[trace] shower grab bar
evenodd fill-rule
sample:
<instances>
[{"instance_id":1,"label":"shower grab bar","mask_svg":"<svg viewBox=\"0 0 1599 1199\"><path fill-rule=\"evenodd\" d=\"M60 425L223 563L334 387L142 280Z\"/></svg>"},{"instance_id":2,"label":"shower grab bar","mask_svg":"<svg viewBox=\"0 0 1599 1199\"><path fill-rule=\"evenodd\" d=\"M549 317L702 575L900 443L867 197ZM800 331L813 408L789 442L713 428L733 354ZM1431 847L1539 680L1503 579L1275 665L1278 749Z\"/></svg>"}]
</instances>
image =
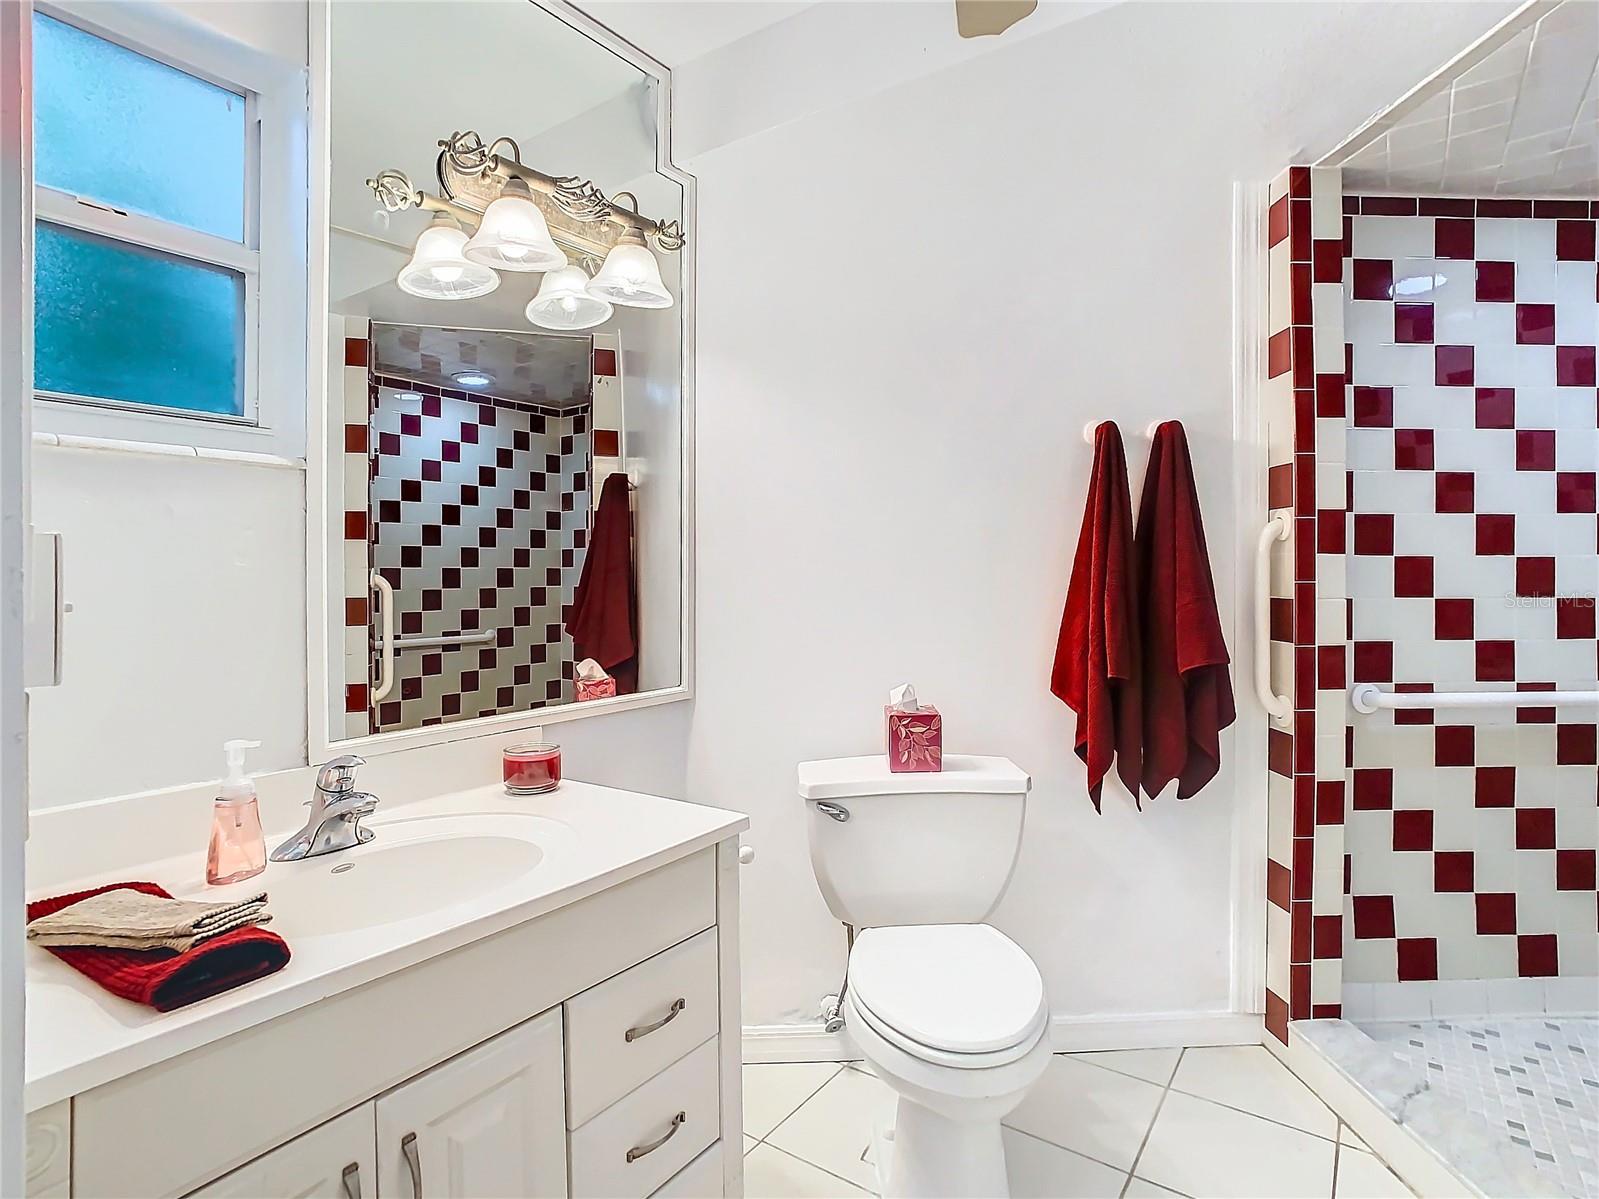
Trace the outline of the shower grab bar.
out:
<instances>
[{"instance_id":1,"label":"shower grab bar","mask_svg":"<svg viewBox=\"0 0 1599 1199\"><path fill-rule=\"evenodd\" d=\"M385 698L391 692L394 682L395 646L392 587L377 570L372 570L369 579L370 586L380 601L378 605L379 626L378 643L378 679L370 694L370 700L373 705Z\"/></svg>"},{"instance_id":2,"label":"shower grab bar","mask_svg":"<svg viewBox=\"0 0 1599 1199\"><path fill-rule=\"evenodd\" d=\"M1276 693L1271 680L1270 577L1272 543L1287 540L1292 528L1291 519L1284 513L1279 512L1267 521L1257 539L1254 567L1254 599L1255 639L1253 661L1253 681L1256 698L1277 725L1287 725L1292 719L1292 703L1290 698Z\"/></svg>"},{"instance_id":3,"label":"shower grab bar","mask_svg":"<svg viewBox=\"0 0 1599 1199\"><path fill-rule=\"evenodd\" d=\"M1372 682L1354 685L1350 693L1350 701L1355 710L1364 714L1370 714L1383 709L1464 708L1587 706L1599 705L1599 690L1496 691L1440 692L1389 692Z\"/></svg>"},{"instance_id":4,"label":"shower grab bar","mask_svg":"<svg viewBox=\"0 0 1599 1199\"><path fill-rule=\"evenodd\" d=\"M479 632L432 635L403 635L395 639L394 643L396 650L405 650L429 648L453 648L492 642L496 636L495 630L484 630Z\"/></svg>"}]
</instances>

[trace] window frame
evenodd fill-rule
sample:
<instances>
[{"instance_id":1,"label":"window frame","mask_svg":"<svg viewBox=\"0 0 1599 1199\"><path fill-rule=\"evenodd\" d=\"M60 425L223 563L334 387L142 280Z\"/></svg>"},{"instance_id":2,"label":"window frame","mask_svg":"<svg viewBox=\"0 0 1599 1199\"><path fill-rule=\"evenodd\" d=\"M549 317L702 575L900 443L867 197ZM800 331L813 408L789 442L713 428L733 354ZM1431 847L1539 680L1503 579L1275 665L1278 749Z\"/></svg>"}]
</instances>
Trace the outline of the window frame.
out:
<instances>
[{"instance_id":1,"label":"window frame","mask_svg":"<svg viewBox=\"0 0 1599 1199\"><path fill-rule=\"evenodd\" d=\"M37 12L245 97L245 159L243 241L237 242L146 214L120 211L95 197L79 197L35 181L35 220L239 273L243 280L243 415L196 412L104 397L80 396L35 389L35 427L43 433L303 458L305 433L306 135L306 72L303 66L242 43L166 6L140 3L107 4L93 0L38 0ZM287 353L264 353L264 346L283 347Z\"/></svg>"}]
</instances>

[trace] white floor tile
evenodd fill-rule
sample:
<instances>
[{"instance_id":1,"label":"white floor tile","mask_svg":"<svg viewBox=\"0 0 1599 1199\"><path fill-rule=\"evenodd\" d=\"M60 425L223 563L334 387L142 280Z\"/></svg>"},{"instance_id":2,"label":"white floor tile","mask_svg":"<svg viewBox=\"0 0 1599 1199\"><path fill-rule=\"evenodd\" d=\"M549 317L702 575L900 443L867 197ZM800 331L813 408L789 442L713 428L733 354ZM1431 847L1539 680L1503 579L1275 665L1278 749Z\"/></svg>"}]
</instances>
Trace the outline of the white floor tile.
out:
<instances>
[{"instance_id":1,"label":"white floor tile","mask_svg":"<svg viewBox=\"0 0 1599 1199\"><path fill-rule=\"evenodd\" d=\"M1370 1148L1354 1131L1348 1124L1339 1123L1339 1140L1341 1145L1350 1146L1361 1151L1370 1152Z\"/></svg>"},{"instance_id":2,"label":"white floor tile","mask_svg":"<svg viewBox=\"0 0 1599 1199\"><path fill-rule=\"evenodd\" d=\"M1076 1053L1068 1056L1163 1086L1169 1083L1183 1050L1176 1048L1119 1050Z\"/></svg>"},{"instance_id":3,"label":"white floor tile","mask_svg":"<svg viewBox=\"0 0 1599 1199\"><path fill-rule=\"evenodd\" d=\"M1412 1192L1379 1160L1369 1153L1355 1150L1345 1147L1340 1151L1334 1199L1411 1199Z\"/></svg>"},{"instance_id":4,"label":"white floor tile","mask_svg":"<svg viewBox=\"0 0 1599 1199\"><path fill-rule=\"evenodd\" d=\"M1126 1171L1130 1167L1159 1104L1162 1092L1159 1086L1065 1056L1057 1056L1021 1105L1004 1121L1007 1125Z\"/></svg>"},{"instance_id":5,"label":"white floor tile","mask_svg":"<svg viewBox=\"0 0 1599 1199\"><path fill-rule=\"evenodd\" d=\"M1175 1091L1167 1094L1135 1170L1139 1176L1201 1199L1322 1199L1331 1193L1334 1143L1221 1105Z\"/></svg>"},{"instance_id":6,"label":"white floor tile","mask_svg":"<svg viewBox=\"0 0 1599 1199\"><path fill-rule=\"evenodd\" d=\"M743 1139L743 1151L746 1156L761 1143L756 1139L746 1134Z\"/></svg>"},{"instance_id":7,"label":"white floor tile","mask_svg":"<svg viewBox=\"0 0 1599 1199\"><path fill-rule=\"evenodd\" d=\"M1012 1199L1117 1199L1127 1178L1124 1172L1008 1127L1003 1133L1007 1171Z\"/></svg>"},{"instance_id":8,"label":"white floor tile","mask_svg":"<svg viewBox=\"0 0 1599 1199\"><path fill-rule=\"evenodd\" d=\"M743 1117L745 1134L762 1139L839 1071L840 1067L837 1063L776 1063L743 1066Z\"/></svg>"},{"instance_id":9,"label":"white floor tile","mask_svg":"<svg viewBox=\"0 0 1599 1199\"><path fill-rule=\"evenodd\" d=\"M841 1070L764 1139L770 1144L871 1191L876 1188L876 1169L864 1159L877 1123L892 1124L898 1097L887 1084L871 1075L852 1070Z\"/></svg>"},{"instance_id":10,"label":"white floor tile","mask_svg":"<svg viewBox=\"0 0 1599 1199\"><path fill-rule=\"evenodd\" d=\"M1134 1175L1129 1181L1125 1194L1125 1199L1181 1199L1185 1199L1180 1193L1150 1182Z\"/></svg>"},{"instance_id":11,"label":"white floor tile","mask_svg":"<svg viewBox=\"0 0 1599 1199\"><path fill-rule=\"evenodd\" d=\"M1174 1089L1234 1107L1331 1139L1337 1136L1338 1120L1334 1113L1268 1051L1258 1046L1192 1048L1185 1052L1171 1084Z\"/></svg>"},{"instance_id":12,"label":"white floor tile","mask_svg":"<svg viewBox=\"0 0 1599 1199\"><path fill-rule=\"evenodd\" d=\"M766 1144L762 1144L746 1155L745 1162L745 1194L748 1199L854 1199L870 1194L808 1163Z\"/></svg>"}]
</instances>

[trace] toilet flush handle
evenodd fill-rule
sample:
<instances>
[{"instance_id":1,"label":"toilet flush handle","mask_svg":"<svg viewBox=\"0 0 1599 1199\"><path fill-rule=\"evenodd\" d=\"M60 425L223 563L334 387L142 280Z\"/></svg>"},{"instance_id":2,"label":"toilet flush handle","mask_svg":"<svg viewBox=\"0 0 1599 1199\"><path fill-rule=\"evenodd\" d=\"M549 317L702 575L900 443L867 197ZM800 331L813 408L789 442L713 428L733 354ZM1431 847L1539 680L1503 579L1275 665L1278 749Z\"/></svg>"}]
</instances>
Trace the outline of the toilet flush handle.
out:
<instances>
[{"instance_id":1,"label":"toilet flush handle","mask_svg":"<svg viewBox=\"0 0 1599 1199\"><path fill-rule=\"evenodd\" d=\"M849 810L841 805L825 801L815 801L814 805L818 811L838 822L847 822L850 818Z\"/></svg>"}]
</instances>

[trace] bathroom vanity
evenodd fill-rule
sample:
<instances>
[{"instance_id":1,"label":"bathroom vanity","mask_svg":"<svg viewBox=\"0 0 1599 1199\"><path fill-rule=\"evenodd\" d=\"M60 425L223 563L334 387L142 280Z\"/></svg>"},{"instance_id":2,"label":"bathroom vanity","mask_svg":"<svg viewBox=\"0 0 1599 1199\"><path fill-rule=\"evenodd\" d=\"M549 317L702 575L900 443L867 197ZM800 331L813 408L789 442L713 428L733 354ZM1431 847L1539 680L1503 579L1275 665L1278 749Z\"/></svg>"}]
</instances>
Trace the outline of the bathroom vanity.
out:
<instances>
[{"instance_id":1,"label":"bathroom vanity","mask_svg":"<svg viewBox=\"0 0 1599 1199\"><path fill-rule=\"evenodd\" d=\"M337 854L272 866L259 878L210 892L220 898L263 885L294 959L279 973L177 1012L161 1014L104 994L44 951L29 947L28 1196L314 1196L359 1197L740 1195L742 1187L736 837L748 820L717 809L571 782L547 796L513 801L493 785L392 807L374 819L375 841ZM194 854L121 872L193 894Z\"/></svg>"}]
</instances>

